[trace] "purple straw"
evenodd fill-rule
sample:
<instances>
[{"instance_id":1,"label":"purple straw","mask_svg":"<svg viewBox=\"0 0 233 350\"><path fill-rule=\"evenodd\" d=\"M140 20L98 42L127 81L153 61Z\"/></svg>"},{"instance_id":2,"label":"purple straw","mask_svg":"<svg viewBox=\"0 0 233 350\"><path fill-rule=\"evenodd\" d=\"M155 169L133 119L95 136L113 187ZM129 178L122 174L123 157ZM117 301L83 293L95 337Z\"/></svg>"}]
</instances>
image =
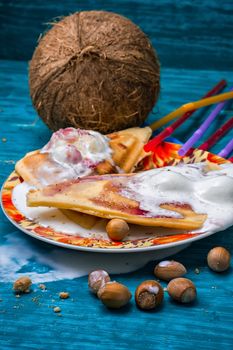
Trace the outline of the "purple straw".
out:
<instances>
[{"instance_id":1,"label":"purple straw","mask_svg":"<svg viewBox=\"0 0 233 350\"><path fill-rule=\"evenodd\" d=\"M207 129L208 129L212 122L218 115L228 102L229 101L225 101L218 104L217 105L213 110L208 117L202 124L186 142L180 149L178 152L178 153L180 156L184 156L194 144L195 143L200 139ZM233 91L233 87L229 90L232 91Z\"/></svg>"},{"instance_id":2,"label":"purple straw","mask_svg":"<svg viewBox=\"0 0 233 350\"><path fill-rule=\"evenodd\" d=\"M218 154L218 156L225 158L230 154L233 149L233 139L231 140L227 143L227 144Z\"/></svg>"}]
</instances>

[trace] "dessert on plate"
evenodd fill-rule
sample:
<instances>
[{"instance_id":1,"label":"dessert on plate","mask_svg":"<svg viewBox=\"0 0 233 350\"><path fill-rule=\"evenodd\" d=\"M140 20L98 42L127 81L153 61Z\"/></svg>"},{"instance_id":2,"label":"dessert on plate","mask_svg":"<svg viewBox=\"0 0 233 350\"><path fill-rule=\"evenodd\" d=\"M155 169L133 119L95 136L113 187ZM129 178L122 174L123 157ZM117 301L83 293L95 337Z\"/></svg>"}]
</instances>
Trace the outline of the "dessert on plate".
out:
<instances>
[{"instance_id":1,"label":"dessert on plate","mask_svg":"<svg viewBox=\"0 0 233 350\"><path fill-rule=\"evenodd\" d=\"M62 239L62 234L101 239L108 239L105 228L108 220L119 219L129 223L130 229L128 234L123 241L174 235L194 235L206 232L215 232L231 226L233 222L232 196L233 188L233 165L229 163L218 165L208 162L203 158L197 159L193 156L189 165L187 157L183 161L177 160L176 166L165 166L145 171L141 165L148 155L143 149L151 135L151 128L133 128L110 134L105 136L97 132L72 128L62 129L54 133L49 141L42 149L29 153L16 163L16 171L22 180L12 191L13 204L29 221L25 224L30 226L30 220L53 230Z\"/></svg>"}]
</instances>

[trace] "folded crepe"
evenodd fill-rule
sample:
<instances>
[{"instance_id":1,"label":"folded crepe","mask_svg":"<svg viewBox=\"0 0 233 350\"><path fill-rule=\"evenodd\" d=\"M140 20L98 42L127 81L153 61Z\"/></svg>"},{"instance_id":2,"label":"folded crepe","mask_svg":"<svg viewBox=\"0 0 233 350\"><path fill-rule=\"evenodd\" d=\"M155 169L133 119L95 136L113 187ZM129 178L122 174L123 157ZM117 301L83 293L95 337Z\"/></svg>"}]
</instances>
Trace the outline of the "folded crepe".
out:
<instances>
[{"instance_id":1,"label":"folded crepe","mask_svg":"<svg viewBox=\"0 0 233 350\"><path fill-rule=\"evenodd\" d=\"M130 223L147 226L156 226L189 230L194 230L200 228L203 224L207 216L203 214L195 213L189 203L179 202L173 203L172 198L168 202L158 201L158 194L154 191L152 199L155 198L155 204L148 202L147 194L143 195L143 191L137 192L140 182L139 174L129 174L127 175L114 175L92 176L48 186L39 190L32 190L28 193L27 202L29 206L45 206L76 210L80 212L107 219L120 218L125 220ZM148 203L152 209L148 208Z\"/></svg>"}]
</instances>

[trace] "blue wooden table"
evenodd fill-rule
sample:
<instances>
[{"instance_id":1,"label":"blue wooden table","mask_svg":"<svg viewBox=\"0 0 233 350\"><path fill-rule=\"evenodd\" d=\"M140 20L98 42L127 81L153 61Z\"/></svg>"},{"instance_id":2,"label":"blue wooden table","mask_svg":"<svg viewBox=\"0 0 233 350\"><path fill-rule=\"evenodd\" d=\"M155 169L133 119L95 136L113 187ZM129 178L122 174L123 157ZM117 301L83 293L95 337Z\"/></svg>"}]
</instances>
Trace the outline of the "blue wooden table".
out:
<instances>
[{"instance_id":1,"label":"blue wooden table","mask_svg":"<svg viewBox=\"0 0 233 350\"><path fill-rule=\"evenodd\" d=\"M231 228L194 244L172 258L184 263L189 272L187 276L193 280L198 289L198 300L192 305L178 305L170 300L166 293L164 305L156 312L142 312L136 308L133 299L127 308L115 311L108 310L88 292L87 277L67 279L65 267L72 262L68 259L64 259L64 251L33 239L20 232L8 222L1 211L0 214L0 349L130 349L204 349L233 349L233 276L232 267L227 273L221 274L212 273L207 267L206 260L207 251L214 246L223 245L233 253L233 229ZM232 36L224 35L222 19L224 18L227 28L233 30L233 21L229 21L233 8L228 1L224 1L222 7L218 9L217 1L196 1L193 6L190 1L159 1L154 3L150 1L134 1L133 8L128 1L119 1L120 5L110 1L108 7L105 2L88 1L88 5L81 2L76 6L74 1L67 1L67 9L62 8L53 1L46 4L35 0L30 9L26 8L26 1L3 2L0 13L2 30L1 36L5 30L4 44L1 48L0 75L0 185L14 168L15 162L27 152L41 147L49 138L51 133L38 117L32 107L28 91L27 72L27 61L30 57L35 40L35 33L40 31L39 23L58 14L68 13L81 8L103 8L120 12L130 17L147 31L155 45L157 38L162 64L162 90L159 102L149 120L162 116L185 102L197 99L224 77L233 85L232 56L230 60L229 54L232 50ZM126 275L113 276L115 279L127 285L133 294L140 281L153 278L153 267L156 263L152 262L140 270ZM32 292L17 298L12 291L12 282L18 273L32 274L33 280ZM194 117L175 133L176 137L184 141L200 123L207 111L196 113ZM233 109L230 104L227 109L213 125L208 132L210 134L233 113ZM193 33L187 32L191 41L183 52L174 49L181 44L186 28L190 29L191 23L194 29ZM215 46L209 37L210 31L201 32L213 18L212 26L218 46L216 56L212 59ZM232 133L225 137L212 149L215 153L222 148L232 136ZM37 285L48 276L50 281L53 270L57 271L52 282L44 282L47 288L44 292ZM67 291L71 294L69 299L62 301L57 294L62 291ZM59 306L62 310L60 315L53 312L53 306ZM23 26L30 29L27 37L22 35ZM193 58L190 52L189 44L196 48ZM172 26L177 27L172 39ZM204 12L207 17L200 19L199 15ZM177 60L171 61L172 52ZM8 39L15 40L13 46ZM195 273L196 267L200 270L199 274ZM152 18L157 20L158 29ZM202 42L203 48L197 51ZM167 45L169 36L171 46ZM17 31L20 38L16 41ZM55 263L60 257L60 264ZM10 46L7 52L6 43ZM14 16L20 12L19 18ZM201 58L201 52L206 53ZM189 56L189 62L184 58ZM219 13L219 20L215 12ZM7 33L7 24L10 29Z\"/></svg>"}]
</instances>

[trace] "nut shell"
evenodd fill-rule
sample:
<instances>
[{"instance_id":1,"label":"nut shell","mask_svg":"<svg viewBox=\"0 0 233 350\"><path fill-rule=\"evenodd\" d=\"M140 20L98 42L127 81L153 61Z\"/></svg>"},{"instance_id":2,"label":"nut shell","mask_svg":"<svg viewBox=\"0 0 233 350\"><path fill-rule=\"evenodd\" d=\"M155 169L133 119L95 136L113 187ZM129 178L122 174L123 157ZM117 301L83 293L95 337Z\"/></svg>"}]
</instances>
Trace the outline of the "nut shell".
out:
<instances>
[{"instance_id":1,"label":"nut shell","mask_svg":"<svg viewBox=\"0 0 233 350\"><path fill-rule=\"evenodd\" d=\"M129 231L129 227L126 221L125 221L121 219L111 219L106 226L106 231L110 239L117 241L120 241L124 239L125 238Z\"/></svg>"},{"instance_id":2,"label":"nut shell","mask_svg":"<svg viewBox=\"0 0 233 350\"><path fill-rule=\"evenodd\" d=\"M104 270L95 270L97 271L92 271L88 276L88 285L90 290L95 294L97 294L98 291L105 283L110 282L110 278L108 273Z\"/></svg>"},{"instance_id":3,"label":"nut shell","mask_svg":"<svg viewBox=\"0 0 233 350\"><path fill-rule=\"evenodd\" d=\"M188 279L184 278L177 278L170 281L167 287L168 294L169 294L171 298L181 303L189 303L195 300L197 295L196 288L192 281Z\"/></svg>"},{"instance_id":4,"label":"nut shell","mask_svg":"<svg viewBox=\"0 0 233 350\"><path fill-rule=\"evenodd\" d=\"M135 292L135 301L137 305L140 309L147 310L155 309L157 307L162 303L164 296L163 288L161 286L157 281L152 280L149 280L142 282L137 288Z\"/></svg>"},{"instance_id":5,"label":"nut shell","mask_svg":"<svg viewBox=\"0 0 233 350\"><path fill-rule=\"evenodd\" d=\"M158 278L165 281L169 281L175 278L181 277L185 275L187 272L186 268L180 263L172 260L170 261L162 261L154 267L154 275Z\"/></svg>"},{"instance_id":6,"label":"nut shell","mask_svg":"<svg viewBox=\"0 0 233 350\"><path fill-rule=\"evenodd\" d=\"M103 304L109 308L112 308L117 309L122 307L126 305L130 300L132 296L131 293L127 287L117 282L108 282L103 286L99 289L98 294L97 294L99 299L101 300Z\"/></svg>"},{"instance_id":7,"label":"nut shell","mask_svg":"<svg viewBox=\"0 0 233 350\"><path fill-rule=\"evenodd\" d=\"M27 292L29 289L32 283L31 279L27 276L22 276L24 277L21 277L14 282L13 287L14 291L19 292Z\"/></svg>"},{"instance_id":8,"label":"nut shell","mask_svg":"<svg viewBox=\"0 0 233 350\"><path fill-rule=\"evenodd\" d=\"M230 266L230 265L231 256L228 250L223 247L215 247L209 251L207 258L207 261L209 268L216 272L223 272L227 270Z\"/></svg>"}]
</instances>

